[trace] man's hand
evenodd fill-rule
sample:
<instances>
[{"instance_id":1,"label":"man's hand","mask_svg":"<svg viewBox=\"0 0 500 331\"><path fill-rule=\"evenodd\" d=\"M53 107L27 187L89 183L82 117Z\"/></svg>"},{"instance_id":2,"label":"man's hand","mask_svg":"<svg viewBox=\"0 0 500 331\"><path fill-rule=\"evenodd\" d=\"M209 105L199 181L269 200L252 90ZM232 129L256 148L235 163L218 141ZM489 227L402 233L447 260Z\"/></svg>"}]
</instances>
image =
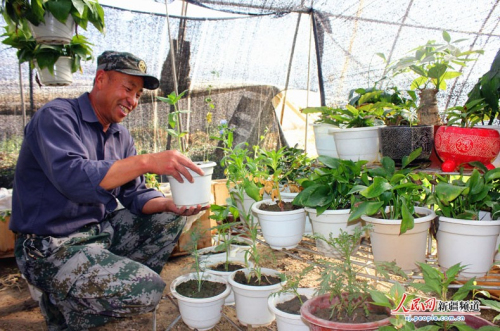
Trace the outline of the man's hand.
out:
<instances>
[{"instance_id":1,"label":"man's hand","mask_svg":"<svg viewBox=\"0 0 500 331\"><path fill-rule=\"evenodd\" d=\"M169 150L160 152L149 154L148 164L151 168L149 172L159 174L163 174L173 176L178 181L182 183L184 176L189 182L193 182L193 178L188 169L190 169L202 176L204 175L204 171L200 168L186 156L175 150Z\"/></svg>"},{"instance_id":2,"label":"man's hand","mask_svg":"<svg viewBox=\"0 0 500 331\"><path fill-rule=\"evenodd\" d=\"M150 200L145 204L142 210L143 214L149 214L161 212L171 212L183 216L190 216L195 215L209 208L209 205L202 207L200 204L195 207L177 207L171 198L165 198L159 197Z\"/></svg>"}]
</instances>

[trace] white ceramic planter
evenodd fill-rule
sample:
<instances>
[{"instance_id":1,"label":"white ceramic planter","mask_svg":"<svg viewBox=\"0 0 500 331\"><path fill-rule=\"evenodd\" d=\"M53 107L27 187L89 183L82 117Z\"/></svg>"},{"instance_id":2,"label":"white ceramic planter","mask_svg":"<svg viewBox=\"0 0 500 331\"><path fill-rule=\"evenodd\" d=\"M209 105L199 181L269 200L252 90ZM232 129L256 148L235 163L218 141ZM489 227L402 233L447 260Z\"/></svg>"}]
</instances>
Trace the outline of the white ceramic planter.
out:
<instances>
[{"instance_id":1,"label":"white ceramic planter","mask_svg":"<svg viewBox=\"0 0 500 331\"><path fill-rule=\"evenodd\" d=\"M313 233L312 229L312 225L309 217L307 213L306 214L306 219L304 231L304 234L311 234ZM299 193L281 192L282 199L291 199L293 200L298 194Z\"/></svg>"},{"instance_id":2,"label":"white ceramic planter","mask_svg":"<svg viewBox=\"0 0 500 331\"><path fill-rule=\"evenodd\" d=\"M418 269L417 262L425 262L426 256L428 230L432 221L436 216L433 210L427 208L415 207L415 210L418 214L426 216L414 219L414 228L400 235L400 228L401 220L392 220L375 218L364 215L362 219L369 223L373 224L372 230L370 230L370 234L373 257L375 262L384 261L390 262L395 261L398 266L403 270L408 273Z\"/></svg>"},{"instance_id":3,"label":"white ceramic planter","mask_svg":"<svg viewBox=\"0 0 500 331\"><path fill-rule=\"evenodd\" d=\"M273 212L261 210L258 208L263 204L277 204L270 199L266 199L255 203L252 207L252 211L258 218L264 238L271 248L277 250L295 248L302 239L304 234L306 217L305 211L303 208L291 211L277 212ZM290 199L283 199L284 202L290 202Z\"/></svg>"},{"instance_id":4,"label":"white ceramic planter","mask_svg":"<svg viewBox=\"0 0 500 331\"><path fill-rule=\"evenodd\" d=\"M440 216L439 219L439 228L437 234L437 239L438 261L441 268L446 269L460 262L466 268L460 275L466 277L480 277L485 276L492 266L497 247L496 243L500 232L500 220L491 221L493 220L477 221L456 219Z\"/></svg>"},{"instance_id":5,"label":"white ceramic planter","mask_svg":"<svg viewBox=\"0 0 500 331\"><path fill-rule=\"evenodd\" d=\"M373 127L353 128L337 130L332 130L331 132L334 136L338 157L342 159L353 160L351 161L365 160L373 163L374 162L379 161L379 141L378 128L381 126L375 126Z\"/></svg>"},{"instance_id":6,"label":"white ceramic planter","mask_svg":"<svg viewBox=\"0 0 500 331\"><path fill-rule=\"evenodd\" d=\"M220 321L222 308L225 299L230 293L230 287L224 278L205 273L203 276L205 280L222 283L226 285L225 291L215 297L209 298L191 298L183 296L176 291L176 287L180 284L189 280L196 279L194 272L186 275L182 275L178 277L171 283L170 288L171 293L178 301L179 310L183 321L189 328L200 330L208 330L212 328Z\"/></svg>"},{"instance_id":7,"label":"white ceramic planter","mask_svg":"<svg viewBox=\"0 0 500 331\"><path fill-rule=\"evenodd\" d=\"M36 63L35 64L40 77L41 83L47 86L66 86L72 84L73 80L73 75L71 71L71 57L59 57L59 59L55 62L54 67L54 74L51 74L47 68L40 69Z\"/></svg>"},{"instance_id":8,"label":"white ceramic planter","mask_svg":"<svg viewBox=\"0 0 500 331\"><path fill-rule=\"evenodd\" d=\"M41 23L37 26L33 25L30 22L29 24L32 34L38 44L69 44L74 34L75 30L75 22L72 16L69 16L64 24L58 21L50 12L45 12L44 19L45 23Z\"/></svg>"},{"instance_id":9,"label":"white ceramic planter","mask_svg":"<svg viewBox=\"0 0 500 331\"><path fill-rule=\"evenodd\" d=\"M361 221L359 220L348 224L348 219L350 215L350 209L334 210L326 210L325 212L318 216L315 209L306 207L305 209L311 221L313 233L317 233L327 239L330 238L330 234L334 239L340 235L340 230L342 230L352 234L355 228L361 226ZM322 239L316 239L316 246L319 251L329 257L339 257L338 252Z\"/></svg>"},{"instance_id":10,"label":"white ceramic planter","mask_svg":"<svg viewBox=\"0 0 500 331\"><path fill-rule=\"evenodd\" d=\"M280 293L275 296L271 295L268 300L268 306L271 311L275 314L276 323L278 331L309 331L309 325L304 322L300 314L298 315L287 313L282 311L276 307L279 304L290 300L294 298L294 294L290 293ZM316 289L308 288L298 288L298 293L301 295L305 295L308 299L313 297Z\"/></svg>"},{"instance_id":11,"label":"white ceramic planter","mask_svg":"<svg viewBox=\"0 0 500 331\"><path fill-rule=\"evenodd\" d=\"M269 310L267 303L268 298L271 293L279 291L282 285L282 283L264 286L254 286L242 284L234 281L235 271L229 275L228 281L231 286L234 293L235 299L236 315L240 323L246 326L256 327L269 325L274 321L275 317L274 313ZM266 268L262 268L262 275L278 276L278 271ZM248 276L250 269L241 269Z\"/></svg>"},{"instance_id":12,"label":"white ceramic planter","mask_svg":"<svg viewBox=\"0 0 500 331\"><path fill-rule=\"evenodd\" d=\"M194 179L194 183L190 183L185 177L183 183L178 182L173 176L167 176L169 181L173 199L175 204L178 206L184 206L188 207L200 205L203 206L209 205L211 200L211 185L213 170L216 165L216 162L195 162L204 172L205 175L201 176L194 172L189 170Z\"/></svg>"},{"instance_id":13,"label":"white ceramic planter","mask_svg":"<svg viewBox=\"0 0 500 331\"><path fill-rule=\"evenodd\" d=\"M330 124L319 123L315 123L317 124L313 124L313 129L315 137L315 141L316 149L318 155L323 155L338 158L338 154L334 140L334 136L329 132L339 128L335 126Z\"/></svg>"},{"instance_id":14,"label":"white ceramic planter","mask_svg":"<svg viewBox=\"0 0 500 331\"><path fill-rule=\"evenodd\" d=\"M213 270L212 268L222 263L225 263L226 259L224 255L224 257L210 258L204 263L203 268L206 273L218 276L223 278L228 281L229 275L234 271L223 271ZM253 267L253 263L249 262L246 266L244 257L236 257L229 257L229 263L237 263L242 265L242 269L249 267ZM227 305L232 305L235 303L234 294L232 288L229 283L228 284L231 288L230 294L226 298L224 304Z\"/></svg>"}]
</instances>

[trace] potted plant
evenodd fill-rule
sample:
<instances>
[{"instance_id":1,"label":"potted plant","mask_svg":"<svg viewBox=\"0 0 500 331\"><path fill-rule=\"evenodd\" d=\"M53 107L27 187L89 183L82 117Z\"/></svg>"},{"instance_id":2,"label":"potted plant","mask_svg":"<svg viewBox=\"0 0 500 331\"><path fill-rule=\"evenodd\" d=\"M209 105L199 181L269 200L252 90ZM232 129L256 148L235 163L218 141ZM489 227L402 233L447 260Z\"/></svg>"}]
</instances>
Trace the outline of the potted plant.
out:
<instances>
[{"instance_id":1,"label":"potted plant","mask_svg":"<svg viewBox=\"0 0 500 331\"><path fill-rule=\"evenodd\" d=\"M1 10L7 24L15 27L16 29L21 26L30 26L33 35L38 43L55 44L68 44L71 40L77 25L86 30L89 22L100 32L104 33L105 24L104 21L104 11L97 0L86 1L68 0L33 0L31 1L3 0Z\"/></svg>"},{"instance_id":2,"label":"potted plant","mask_svg":"<svg viewBox=\"0 0 500 331\"><path fill-rule=\"evenodd\" d=\"M388 66L387 71L395 76L408 73L414 78L411 84L411 89L420 91L420 101L418 109L418 122L423 125L441 125L441 119L437 105L437 100L436 95L441 90L446 90L447 86L446 81L457 77L463 74L457 69L460 67L465 67L468 62L475 60L474 56L485 53L481 50L476 50L464 51L460 49L458 44L464 41L463 39L452 41L448 32L442 31L443 42L438 42L434 40L430 40L425 44L417 47L411 50L408 55L396 61ZM381 57L385 60L385 55Z\"/></svg>"},{"instance_id":3,"label":"potted plant","mask_svg":"<svg viewBox=\"0 0 500 331\"><path fill-rule=\"evenodd\" d=\"M280 182L285 175L281 166L281 161L285 156L285 149L283 147L278 150L260 150L259 159L263 166L261 172L263 186L260 191L261 196L266 192L270 197L270 199L264 199L253 204L252 211L258 218L264 238L271 248L279 250L284 248L289 249L296 247L302 239L305 229L306 215L303 207L294 206L291 199L282 199L281 195Z\"/></svg>"},{"instance_id":4,"label":"potted plant","mask_svg":"<svg viewBox=\"0 0 500 331\"><path fill-rule=\"evenodd\" d=\"M318 119L314 122L313 127L314 134L315 140L315 144L316 150L318 155L323 155L337 158L338 155L336 147L333 136L330 132L334 130L339 128L335 120L331 117L335 112L335 108L329 107L309 107L307 108L301 109L301 112L305 114L318 113L319 115Z\"/></svg>"},{"instance_id":5,"label":"potted plant","mask_svg":"<svg viewBox=\"0 0 500 331\"><path fill-rule=\"evenodd\" d=\"M278 331L308 331L309 327L302 319L300 313L300 308L306 301L314 296L315 289L300 287L300 283L304 275L308 274L315 266L311 265L302 270L300 273L294 276L288 276L285 274L281 274L284 284L280 290L271 294L268 299L268 307L276 315L276 324Z\"/></svg>"},{"instance_id":6,"label":"potted plant","mask_svg":"<svg viewBox=\"0 0 500 331\"><path fill-rule=\"evenodd\" d=\"M418 148L422 148L422 152L418 158L412 162L416 164L428 163L432 151L434 147L434 127L430 125L418 125L416 106L416 93L412 90L405 91L404 94L395 87L391 87L383 90L375 88L367 89L356 89L350 101L352 105L375 104L384 109L381 119L384 121L385 126L378 128L381 155L389 157L395 161L398 165L401 165L402 158Z\"/></svg>"},{"instance_id":7,"label":"potted plant","mask_svg":"<svg viewBox=\"0 0 500 331\"><path fill-rule=\"evenodd\" d=\"M6 26L5 30L3 43L17 49L17 56L20 63L26 62L30 62L37 68L42 84L52 86L68 85L72 83L72 74L81 69L81 61L88 61L93 59L92 46L84 35L73 36L69 44L63 45L49 45L37 44L27 29L16 29L11 26Z\"/></svg>"},{"instance_id":8,"label":"potted plant","mask_svg":"<svg viewBox=\"0 0 500 331\"><path fill-rule=\"evenodd\" d=\"M193 267L195 271L189 274L180 276L174 279L170 285L170 290L172 294L178 301L178 306L182 319L187 326L193 329L206 330L213 328L220 320L222 308L226 297L230 294L230 288L224 278L210 274L205 274L202 270L200 263L200 258L197 246L198 240L200 236L200 231L193 231L191 234L191 244L189 248L194 259Z\"/></svg>"},{"instance_id":9,"label":"potted plant","mask_svg":"<svg viewBox=\"0 0 500 331\"><path fill-rule=\"evenodd\" d=\"M482 277L489 271L493 263L494 256L498 248L496 243L500 232L500 202L495 194L494 188L500 177L500 169L488 170L482 167L483 174L475 168L469 176L460 175L457 179L450 180L448 176L437 175L438 182L432 195L429 196L427 203L436 205L436 213L439 217L439 227L436 235L437 241L438 261L440 266L446 270L459 262L467 268L460 274L465 277ZM473 251L469 247L474 247Z\"/></svg>"},{"instance_id":10,"label":"potted plant","mask_svg":"<svg viewBox=\"0 0 500 331\"><path fill-rule=\"evenodd\" d=\"M380 167L365 169L372 181L370 185L357 185L351 190L350 194L357 194L357 202L351 209L350 221L360 218L374 226L370 231L370 237L374 261L394 261L404 272L410 272L417 268L415 262L424 262L426 257L427 239L428 230L435 215L434 211L428 208L422 207L425 197L431 189L424 183L430 175L423 173L414 172L413 168L407 166L419 156L419 149L402 158L402 168L396 170L395 161L387 157L382 158Z\"/></svg>"},{"instance_id":11,"label":"potted plant","mask_svg":"<svg viewBox=\"0 0 500 331\"><path fill-rule=\"evenodd\" d=\"M362 168L368 161L358 161L344 160L321 155L318 159L321 166L314 169L307 178L300 180L300 184L305 188L293 199L293 204L304 207L311 221L313 233L321 235L327 238L331 236L334 238L340 234L340 230L346 231L351 234L355 227L360 226L360 221L348 224L348 220L351 206L351 199L349 193L357 184L368 183L368 177L362 178ZM316 239L316 246L318 251L328 256L335 257L337 254L330 245L320 239Z\"/></svg>"},{"instance_id":12,"label":"potted plant","mask_svg":"<svg viewBox=\"0 0 500 331\"><path fill-rule=\"evenodd\" d=\"M275 314L268 309L267 302L269 295L274 292L279 291L284 283L281 279L278 271L271 269L262 267L264 257L257 245L258 228L258 224L255 220L253 215L249 214L245 223L246 227L246 231L251 241L250 249L245 252L245 260L253 262L253 266L241 270L235 271L229 275L228 281L232 288L235 299L236 315L240 323L246 326L256 327L269 325L275 318Z\"/></svg>"},{"instance_id":13,"label":"potted plant","mask_svg":"<svg viewBox=\"0 0 500 331\"><path fill-rule=\"evenodd\" d=\"M318 112L327 115L330 122L339 129L330 129L329 133L333 135L338 157L342 159L349 159L354 161L363 160L374 162L378 160L379 150L378 127L384 124L380 118L384 111L380 104L366 104L355 107L349 104L344 107L333 108L331 107L313 107L304 109L302 113L313 113Z\"/></svg>"},{"instance_id":14,"label":"potted plant","mask_svg":"<svg viewBox=\"0 0 500 331\"><path fill-rule=\"evenodd\" d=\"M178 206L188 206L186 207L201 205L202 207L209 205L211 194L211 185L213 170L217 163L209 161L194 162L204 171L204 175L202 176L189 169L188 170L195 181L192 183L186 180L180 182L171 176L167 176L170 186L174 203ZM170 93L167 97L157 97L157 99L173 107L173 111L169 112L168 117L168 124L167 133L176 139L180 152L186 154L183 139L188 132L182 130L180 126L180 115L189 111L178 109L178 103L187 92L187 90L177 95L175 91Z\"/></svg>"},{"instance_id":15,"label":"potted plant","mask_svg":"<svg viewBox=\"0 0 500 331\"><path fill-rule=\"evenodd\" d=\"M362 234L367 227L356 228L352 235L342 231L338 238L322 238L342 254L342 258L334 260L320 260L317 266L320 270L319 286L317 291L319 295L306 301L301 307L301 315L311 326L311 330L376 330L382 326L390 324L390 309L372 304L370 291L374 290L367 281L357 277L358 272L363 268L354 264L351 256L355 251Z\"/></svg>"}]
</instances>

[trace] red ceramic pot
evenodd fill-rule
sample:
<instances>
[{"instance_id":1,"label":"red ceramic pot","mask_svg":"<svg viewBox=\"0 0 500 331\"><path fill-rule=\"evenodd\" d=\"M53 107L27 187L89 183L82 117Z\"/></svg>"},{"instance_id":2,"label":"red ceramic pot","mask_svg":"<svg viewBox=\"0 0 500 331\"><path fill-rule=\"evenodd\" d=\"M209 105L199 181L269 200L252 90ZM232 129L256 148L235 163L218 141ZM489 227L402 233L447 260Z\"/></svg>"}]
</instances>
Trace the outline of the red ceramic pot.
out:
<instances>
[{"instance_id":1,"label":"red ceramic pot","mask_svg":"<svg viewBox=\"0 0 500 331\"><path fill-rule=\"evenodd\" d=\"M316 316L314 314L318 309L325 308L329 308L339 300L339 297L334 297L331 301L329 293L321 296L314 297L306 301L302 306L300 311L303 319L309 323L309 327L311 331L344 330L377 330L382 326L390 324L390 310L387 308L368 304L368 310L372 312L381 312L386 313L388 317L378 321L365 323L341 323L323 319Z\"/></svg>"},{"instance_id":2,"label":"red ceramic pot","mask_svg":"<svg viewBox=\"0 0 500 331\"><path fill-rule=\"evenodd\" d=\"M456 171L459 165L474 161L478 161L482 163L489 169L495 168L491 162L497 157L500 152L500 135L498 131L493 129L473 128L465 128L449 126L440 126L435 135L435 148L438 155L443 161L441 168L443 172L451 172Z\"/></svg>"}]
</instances>

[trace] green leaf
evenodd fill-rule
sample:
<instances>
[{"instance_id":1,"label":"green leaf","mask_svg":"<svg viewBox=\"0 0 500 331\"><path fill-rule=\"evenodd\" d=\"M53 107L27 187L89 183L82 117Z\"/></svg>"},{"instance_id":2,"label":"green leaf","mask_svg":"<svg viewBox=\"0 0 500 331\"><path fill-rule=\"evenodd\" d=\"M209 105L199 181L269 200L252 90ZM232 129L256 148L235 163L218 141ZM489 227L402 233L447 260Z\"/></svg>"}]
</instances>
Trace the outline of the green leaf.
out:
<instances>
[{"instance_id":1,"label":"green leaf","mask_svg":"<svg viewBox=\"0 0 500 331\"><path fill-rule=\"evenodd\" d=\"M428 76L435 79L439 79L443 76L447 69L448 68L447 65L443 64L435 64L434 66L430 68L428 72Z\"/></svg>"},{"instance_id":2,"label":"green leaf","mask_svg":"<svg viewBox=\"0 0 500 331\"><path fill-rule=\"evenodd\" d=\"M444 40L448 43L450 43L451 39L451 38L448 32L447 31L443 31L442 35Z\"/></svg>"},{"instance_id":3,"label":"green leaf","mask_svg":"<svg viewBox=\"0 0 500 331\"><path fill-rule=\"evenodd\" d=\"M44 4L47 8L53 15L56 19L62 23L65 23L70 13L72 7L72 3L67 1L49 1Z\"/></svg>"},{"instance_id":4,"label":"green leaf","mask_svg":"<svg viewBox=\"0 0 500 331\"><path fill-rule=\"evenodd\" d=\"M422 271L425 284L434 294L438 295L440 299L442 295L441 282L441 272L438 270L430 266L425 263L418 263Z\"/></svg>"},{"instance_id":5,"label":"green leaf","mask_svg":"<svg viewBox=\"0 0 500 331\"><path fill-rule=\"evenodd\" d=\"M400 235L404 233L409 230L413 229L414 225L414 218L413 216L409 210L407 205L403 204L401 207L402 209L402 219L400 229Z\"/></svg>"},{"instance_id":6,"label":"green leaf","mask_svg":"<svg viewBox=\"0 0 500 331\"><path fill-rule=\"evenodd\" d=\"M392 187L390 183L389 184L385 178L375 177L372 184L364 190L358 193L360 193L360 194L368 199L378 197L383 193L387 191L390 191Z\"/></svg>"},{"instance_id":7,"label":"green leaf","mask_svg":"<svg viewBox=\"0 0 500 331\"><path fill-rule=\"evenodd\" d=\"M375 290L368 290L368 292L369 292L374 304L378 306L388 307L389 308L393 308L393 304L391 302L382 292Z\"/></svg>"},{"instance_id":8,"label":"green leaf","mask_svg":"<svg viewBox=\"0 0 500 331\"><path fill-rule=\"evenodd\" d=\"M349 218L348 220L350 221L359 219L362 215L367 215L369 216L377 213L383 205L383 202L373 201L365 201L358 206L354 208L351 209L351 213Z\"/></svg>"},{"instance_id":9,"label":"green leaf","mask_svg":"<svg viewBox=\"0 0 500 331\"><path fill-rule=\"evenodd\" d=\"M436 195L440 201L448 203L454 200L459 196L463 193L462 192L466 189L466 187L462 187L456 186L452 184L446 183L439 183L439 184L435 186L435 191Z\"/></svg>"}]
</instances>

